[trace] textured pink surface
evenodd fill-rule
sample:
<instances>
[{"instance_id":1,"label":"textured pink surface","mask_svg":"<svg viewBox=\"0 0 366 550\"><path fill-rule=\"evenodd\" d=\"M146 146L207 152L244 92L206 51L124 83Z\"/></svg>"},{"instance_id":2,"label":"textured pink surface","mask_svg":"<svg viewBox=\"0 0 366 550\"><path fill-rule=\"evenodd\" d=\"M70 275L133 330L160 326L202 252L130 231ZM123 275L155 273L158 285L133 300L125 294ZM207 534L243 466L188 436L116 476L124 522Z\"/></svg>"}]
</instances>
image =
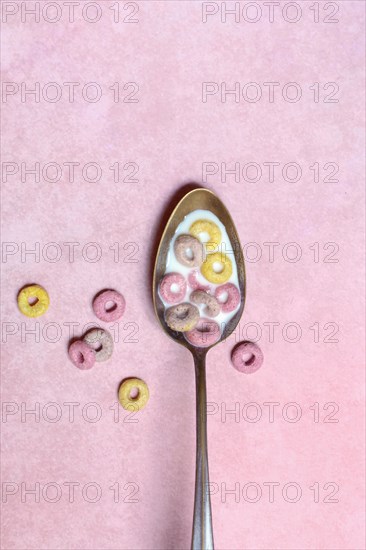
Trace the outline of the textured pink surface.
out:
<instances>
[{"instance_id":1,"label":"textured pink surface","mask_svg":"<svg viewBox=\"0 0 366 550\"><path fill-rule=\"evenodd\" d=\"M363 478L363 271L360 250L363 238L363 1L336 2L338 13L320 3L319 23L314 23L314 2L301 2L302 17L294 24L282 17L283 1L270 24L266 7L257 23L211 15L203 24L201 2L146 2L139 3L138 23L114 23L114 2L98 2L103 16L95 24L83 20L80 6L75 8L75 22L69 23L65 5L59 22L22 20L20 11L3 23L3 81L31 86L57 82L64 94L58 103L27 96L22 103L20 91L3 102L3 161L15 163L6 169L19 172L2 179L3 239L13 255L3 256L2 300L3 304L2 419L2 474L3 492L2 517L2 549L188 549L190 544L194 482L195 419L193 366L189 352L165 336L153 314L150 284L152 257L162 218L175 193L187 181L203 182L218 193L231 212L247 256L247 304L240 326L228 341L214 348L208 355L209 453L216 549L364 549L362 518ZM91 306L93 296L103 288L116 288L126 297L126 314L117 324L104 326L116 337L112 360L82 373L67 358L70 323L76 323L74 337L81 337L87 323L98 325ZM236 341L262 334L258 342L265 356L263 369L246 377L230 366L230 353ZM130 416L116 404L119 382L130 375L148 382L151 401L141 413ZM21 316L15 302L19 288L36 281L50 293L51 305L45 316L35 321ZM236 81L253 98L259 86L263 97L255 103L229 94L225 103L219 98L222 81L233 91ZM58 182L51 165L36 183L34 176L21 174L21 162L30 167L55 162L63 168ZM222 174L221 163L232 169L237 162L252 180L258 163L263 175L257 182L244 181L243 175ZM82 90L86 83L97 82L104 94L94 103L83 99ZM284 100L281 92L289 81L301 86L302 96L297 103ZM287 163L299 163L303 173L297 183L284 180L282 170ZM112 86L119 81L121 98L139 99L137 103L115 102ZM98 183L94 165L83 178L82 166L97 162L103 172ZM40 247L40 258L20 255L23 247ZM74 103L68 102L66 82L76 82ZM202 82L218 92L202 101ZM268 100L268 82L277 82L273 103ZM73 183L64 163L77 162ZM40 497L25 493L23 483L40 491ZM120 2L121 19L134 10ZM72 503L67 483L78 483ZM294 166L285 168L286 179L294 178ZM273 179L268 177L271 162L277 162ZM44 94L51 99L58 89L49 87ZM24 408L39 410L39 421ZM284 88L290 98L299 88ZM325 23L324 17L338 18L338 23ZM70 261L70 243L74 243L74 261ZM120 162L119 183L113 180ZM340 170L329 182L335 164ZM314 99L318 82L320 101ZM56 17L51 7L46 18ZM95 88L85 90L92 99ZM289 7L287 18L296 17ZM324 98L340 100L324 104Z\"/></svg>"}]
</instances>

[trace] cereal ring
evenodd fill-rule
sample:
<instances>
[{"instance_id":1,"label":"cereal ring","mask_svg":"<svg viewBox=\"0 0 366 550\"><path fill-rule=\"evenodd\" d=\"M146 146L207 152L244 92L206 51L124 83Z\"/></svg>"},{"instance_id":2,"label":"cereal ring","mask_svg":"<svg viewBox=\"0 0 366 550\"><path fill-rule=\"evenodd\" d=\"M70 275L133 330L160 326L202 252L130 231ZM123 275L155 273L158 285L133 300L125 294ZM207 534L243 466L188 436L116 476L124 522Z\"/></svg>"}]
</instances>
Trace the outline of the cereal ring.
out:
<instances>
[{"instance_id":1,"label":"cereal ring","mask_svg":"<svg viewBox=\"0 0 366 550\"><path fill-rule=\"evenodd\" d=\"M213 222L205 219L201 219L194 222L190 227L189 232L195 237L200 240L200 234L205 233L209 234L209 240L204 243L207 251L211 251L219 246L221 239L221 231L217 225Z\"/></svg>"},{"instance_id":2,"label":"cereal ring","mask_svg":"<svg viewBox=\"0 0 366 550\"><path fill-rule=\"evenodd\" d=\"M234 367L239 371L243 373L250 374L255 372L262 366L263 362L263 354L261 350L258 345L252 342L243 342L235 346L232 352L231 356L231 360ZM244 355L249 355L249 357L245 358Z\"/></svg>"},{"instance_id":3,"label":"cereal ring","mask_svg":"<svg viewBox=\"0 0 366 550\"><path fill-rule=\"evenodd\" d=\"M197 307L191 304L186 302L187 303L181 303L175 306L168 308L165 312L165 319L168 326L173 330L180 332L185 332L193 329L196 325L198 321L200 316L199 311Z\"/></svg>"},{"instance_id":4,"label":"cereal ring","mask_svg":"<svg viewBox=\"0 0 366 550\"><path fill-rule=\"evenodd\" d=\"M143 408L147 404L149 397L149 392L147 384L142 380L138 378L131 378L123 381L120 386L118 394L120 403L124 409L137 412ZM137 389L137 394L135 397L131 397L131 392L135 389Z\"/></svg>"},{"instance_id":5,"label":"cereal ring","mask_svg":"<svg viewBox=\"0 0 366 550\"><path fill-rule=\"evenodd\" d=\"M203 244L196 238L190 235L181 235L177 237L174 243L174 249L175 255L178 261L183 265L189 267L196 267L201 265L204 259L205 255L205 250Z\"/></svg>"},{"instance_id":6,"label":"cereal ring","mask_svg":"<svg viewBox=\"0 0 366 550\"><path fill-rule=\"evenodd\" d=\"M238 305L240 301L240 293L238 289L234 284L230 283L225 284L220 286L216 288L215 295L218 301L221 305L222 312L230 312L234 310ZM223 301L220 299L223 294L227 294L227 298Z\"/></svg>"},{"instance_id":7,"label":"cereal ring","mask_svg":"<svg viewBox=\"0 0 366 550\"><path fill-rule=\"evenodd\" d=\"M105 330L100 328L94 328L87 332L82 340L86 343L95 351L95 361L100 362L105 361L110 358L113 352L113 340L111 334ZM94 345L99 344L99 347Z\"/></svg>"},{"instance_id":8,"label":"cereal ring","mask_svg":"<svg viewBox=\"0 0 366 550\"><path fill-rule=\"evenodd\" d=\"M189 273L188 278L188 283L190 287L194 290L201 290L208 291L211 289L210 285L204 285L198 282L196 278L197 274L197 270L194 270Z\"/></svg>"},{"instance_id":9,"label":"cereal ring","mask_svg":"<svg viewBox=\"0 0 366 550\"><path fill-rule=\"evenodd\" d=\"M215 284L219 284L224 283L229 279L232 274L232 263L229 257L226 254L219 252L207 255L205 262L201 265L201 272L204 277L210 282ZM214 263L220 263L223 267L219 273L214 270Z\"/></svg>"},{"instance_id":10,"label":"cereal ring","mask_svg":"<svg viewBox=\"0 0 366 550\"><path fill-rule=\"evenodd\" d=\"M184 299L186 293L187 285L185 278L181 274L177 273L167 273L163 278L160 283L159 289L162 297L166 302L172 304L180 302ZM178 288L177 292L172 289L174 284Z\"/></svg>"},{"instance_id":11,"label":"cereal ring","mask_svg":"<svg viewBox=\"0 0 366 550\"><path fill-rule=\"evenodd\" d=\"M190 296L190 301L196 304L205 304L204 312L207 316L212 317L216 317L220 312L220 305L216 298L204 291L200 290L195 290Z\"/></svg>"},{"instance_id":12,"label":"cereal ring","mask_svg":"<svg viewBox=\"0 0 366 550\"><path fill-rule=\"evenodd\" d=\"M19 310L25 315L29 317L38 317L42 315L47 311L50 302L48 293L44 288L38 285L29 285L20 290L17 298ZM36 300L32 303L30 303L31 298Z\"/></svg>"},{"instance_id":13,"label":"cereal ring","mask_svg":"<svg viewBox=\"0 0 366 550\"><path fill-rule=\"evenodd\" d=\"M94 349L90 347L87 343L81 340L77 340L72 343L69 348L69 356L71 360L75 366L82 370L87 370L93 367L95 362L96 357L96 353Z\"/></svg>"},{"instance_id":14,"label":"cereal ring","mask_svg":"<svg viewBox=\"0 0 366 550\"><path fill-rule=\"evenodd\" d=\"M112 322L118 320L123 314L125 310L126 303L124 297L118 292L114 290L104 290L95 297L93 301L93 310L96 316L101 320L107 322ZM113 302L112 307L106 307L109 302Z\"/></svg>"},{"instance_id":15,"label":"cereal ring","mask_svg":"<svg viewBox=\"0 0 366 550\"><path fill-rule=\"evenodd\" d=\"M196 326L193 330L186 332L184 336L192 345L199 347L206 347L210 346L214 344L219 340L221 335L219 326L216 322L206 318L200 318Z\"/></svg>"}]
</instances>

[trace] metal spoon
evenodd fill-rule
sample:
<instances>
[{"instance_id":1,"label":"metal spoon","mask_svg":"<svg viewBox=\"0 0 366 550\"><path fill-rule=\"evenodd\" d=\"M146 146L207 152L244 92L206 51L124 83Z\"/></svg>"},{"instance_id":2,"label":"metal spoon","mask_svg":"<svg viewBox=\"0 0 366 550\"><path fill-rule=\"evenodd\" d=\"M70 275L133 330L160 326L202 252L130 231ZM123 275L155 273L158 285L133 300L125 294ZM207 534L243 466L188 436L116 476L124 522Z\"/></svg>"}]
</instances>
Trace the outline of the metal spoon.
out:
<instances>
[{"instance_id":1,"label":"metal spoon","mask_svg":"<svg viewBox=\"0 0 366 550\"><path fill-rule=\"evenodd\" d=\"M210 550L214 548L213 538L211 506L209 491L209 478L207 449L206 370L205 363L207 351L213 346L203 348L194 346L187 342L182 333L173 331L166 325L164 317L164 305L160 298L158 291L158 286L165 273L169 246L178 226L182 222L186 215L195 210L202 209L211 211L218 217L225 227L230 240L235 261L236 261L241 299L239 310L225 327L218 343L227 338L237 326L243 312L245 299L245 274L244 261L239 239L232 219L228 211L221 201L213 192L203 188L199 188L187 193L173 211L164 230L157 253L153 277L153 301L156 314L165 332L173 339L190 350L193 356L195 368L196 386L196 475L192 543L192 550Z\"/></svg>"}]
</instances>

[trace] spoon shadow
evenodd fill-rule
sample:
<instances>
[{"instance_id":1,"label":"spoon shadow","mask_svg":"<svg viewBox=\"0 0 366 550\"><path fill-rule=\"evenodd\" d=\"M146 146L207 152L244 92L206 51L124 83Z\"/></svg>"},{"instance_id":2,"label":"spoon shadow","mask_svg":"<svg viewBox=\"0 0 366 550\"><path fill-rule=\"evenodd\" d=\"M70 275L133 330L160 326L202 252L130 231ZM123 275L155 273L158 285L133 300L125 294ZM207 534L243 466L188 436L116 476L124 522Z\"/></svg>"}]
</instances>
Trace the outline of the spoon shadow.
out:
<instances>
[{"instance_id":1,"label":"spoon shadow","mask_svg":"<svg viewBox=\"0 0 366 550\"><path fill-rule=\"evenodd\" d=\"M161 237L166 226L169 218L172 212L176 206L185 195L192 190L202 188L202 186L194 182L188 182L173 192L172 196L168 200L163 207L155 227L152 229L151 246L151 256L149 266L147 288L151 289L152 285L155 261L161 238ZM153 304L152 296L150 292L151 303Z\"/></svg>"},{"instance_id":2,"label":"spoon shadow","mask_svg":"<svg viewBox=\"0 0 366 550\"><path fill-rule=\"evenodd\" d=\"M164 534L161 541L162 548L173 549L184 548L183 542L177 547L177 539L182 540L187 529L187 525L182 521L183 513L177 513L177 509L182 512L182 500L180 496L187 483L187 479L183 479L181 469L173 462L171 466L174 473L174 478L181 481L181 490L176 486L168 502L166 509ZM146 287L148 289L151 308L158 331L161 331L154 313L153 300L151 290L153 283L153 276L156 257L162 235L173 210L184 196L189 192L203 186L193 182L188 182L175 190L163 206L154 228L152 229L151 244L151 253L148 273ZM188 463L194 462L188 449L185 457L180 458ZM164 470L160 472L155 472L157 476L164 476ZM190 510L189 497L186 502L186 507ZM182 353L187 353L182 350Z\"/></svg>"}]
</instances>

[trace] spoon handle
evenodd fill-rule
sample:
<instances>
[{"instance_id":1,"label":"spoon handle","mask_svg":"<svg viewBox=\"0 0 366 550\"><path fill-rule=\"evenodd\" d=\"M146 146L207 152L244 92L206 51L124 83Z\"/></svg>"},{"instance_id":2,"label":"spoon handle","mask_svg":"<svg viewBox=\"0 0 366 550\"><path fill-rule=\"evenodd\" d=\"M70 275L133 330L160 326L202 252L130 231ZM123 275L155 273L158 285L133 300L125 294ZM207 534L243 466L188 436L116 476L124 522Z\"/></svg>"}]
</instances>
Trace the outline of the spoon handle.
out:
<instances>
[{"instance_id":1,"label":"spoon handle","mask_svg":"<svg viewBox=\"0 0 366 550\"><path fill-rule=\"evenodd\" d=\"M211 507L209 489L209 476L207 446L207 420L206 387L206 377L205 354L194 356L196 384L196 475L192 543L192 550L214 550Z\"/></svg>"}]
</instances>

